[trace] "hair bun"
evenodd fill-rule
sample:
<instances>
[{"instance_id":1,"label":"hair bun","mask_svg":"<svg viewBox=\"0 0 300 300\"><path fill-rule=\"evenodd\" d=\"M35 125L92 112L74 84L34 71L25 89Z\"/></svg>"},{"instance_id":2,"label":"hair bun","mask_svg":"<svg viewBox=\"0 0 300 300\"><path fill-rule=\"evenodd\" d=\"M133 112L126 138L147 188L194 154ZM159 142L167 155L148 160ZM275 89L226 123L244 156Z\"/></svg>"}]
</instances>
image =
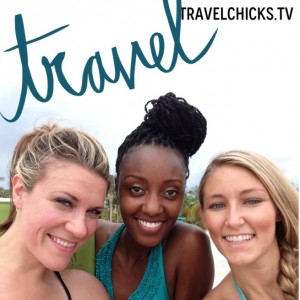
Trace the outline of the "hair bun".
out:
<instances>
[{"instance_id":1,"label":"hair bun","mask_svg":"<svg viewBox=\"0 0 300 300\"><path fill-rule=\"evenodd\" d=\"M183 98L177 98L175 94L170 92L165 95L153 100L147 102L145 106L146 114L144 118L144 124L153 130L164 135L164 136L172 141L189 156L191 156L196 153L204 141L206 136L207 128L207 123L205 118L197 108L187 103L187 101ZM150 103L152 104L152 108L148 108Z\"/></svg>"}]
</instances>

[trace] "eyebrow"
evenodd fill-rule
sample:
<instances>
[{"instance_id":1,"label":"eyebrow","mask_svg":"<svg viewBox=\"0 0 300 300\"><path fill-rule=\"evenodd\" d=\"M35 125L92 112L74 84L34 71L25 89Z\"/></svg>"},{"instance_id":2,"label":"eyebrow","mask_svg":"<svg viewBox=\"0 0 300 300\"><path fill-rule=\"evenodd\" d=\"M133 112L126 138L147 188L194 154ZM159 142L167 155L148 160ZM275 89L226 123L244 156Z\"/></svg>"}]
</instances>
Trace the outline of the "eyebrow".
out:
<instances>
[{"instance_id":1,"label":"eyebrow","mask_svg":"<svg viewBox=\"0 0 300 300\"><path fill-rule=\"evenodd\" d=\"M265 189L261 188L250 188L245 190L244 190L240 193L241 195L253 192L260 192L265 194L269 194L268 193Z\"/></svg>"},{"instance_id":2,"label":"eyebrow","mask_svg":"<svg viewBox=\"0 0 300 300\"><path fill-rule=\"evenodd\" d=\"M224 196L223 195L219 193L217 193L207 196L206 197L204 193L204 200L207 200L217 198L224 198Z\"/></svg>"},{"instance_id":3,"label":"eyebrow","mask_svg":"<svg viewBox=\"0 0 300 300\"><path fill-rule=\"evenodd\" d=\"M145 178L135 175L128 175L124 177L123 176L123 180L124 180L128 178L141 179L142 180Z\"/></svg>"},{"instance_id":4,"label":"eyebrow","mask_svg":"<svg viewBox=\"0 0 300 300\"><path fill-rule=\"evenodd\" d=\"M145 178L140 176L134 175L128 175L124 177L123 180L123 181L127 179L128 178L132 178L140 180L148 180ZM171 182L170 183L175 181L180 183L183 184L183 181L179 179L173 178L175 179L169 179L163 182L163 183L167 183Z\"/></svg>"},{"instance_id":5,"label":"eyebrow","mask_svg":"<svg viewBox=\"0 0 300 300\"><path fill-rule=\"evenodd\" d=\"M265 194L268 195L268 193L265 189L259 188L248 188L250 189L246 189L240 192L240 195L249 194L247 193L256 192L260 192ZM204 199L219 198L225 198L223 194L221 193L215 193L209 196L203 198L206 198Z\"/></svg>"},{"instance_id":6,"label":"eyebrow","mask_svg":"<svg viewBox=\"0 0 300 300\"><path fill-rule=\"evenodd\" d=\"M60 193L65 194L70 197L73 201L77 202L80 200L76 199L78 198L69 193L64 191L56 191L51 193L58 193L56 192ZM96 206L91 208L95 209L105 209L105 207L103 206Z\"/></svg>"},{"instance_id":7,"label":"eyebrow","mask_svg":"<svg viewBox=\"0 0 300 300\"><path fill-rule=\"evenodd\" d=\"M56 190L58 191L51 192L51 194L54 194L59 193L64 194L71 198L73 201L78 202L78 199L76 197L69 193L64 191Z\"/></svg>"}]
</instances>

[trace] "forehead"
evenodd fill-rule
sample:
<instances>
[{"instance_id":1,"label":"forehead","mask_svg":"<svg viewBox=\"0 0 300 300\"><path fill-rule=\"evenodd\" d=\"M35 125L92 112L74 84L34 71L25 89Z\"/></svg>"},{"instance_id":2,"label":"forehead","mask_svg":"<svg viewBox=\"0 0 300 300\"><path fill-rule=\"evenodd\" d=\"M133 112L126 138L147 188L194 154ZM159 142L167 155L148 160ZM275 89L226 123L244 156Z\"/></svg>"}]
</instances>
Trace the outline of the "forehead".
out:
<instances>
[{"instance_id":1,"label":"forehead","mask_svg":"<svg viewBox=\"0 0 300 300\"><path fill-rule=\"evenodd\" d=\"M43 181L50 180L55 180L63 182L69 181L73 181L76 179L79 181L83 181L83 173L96 178L104 178L97 173L93 170L86 167L76 162L70 160L62 159L51 159L47 161L47 162L38 179L36 183Z\"/></svg>"},{"instance_id":2,"label":"forehead","mask_svg":"<svg viewBox=\"0 0 300 300\"><path fill-rule=\"evenodd\" d=\"M120 171L131 169L155 169L159 170L164 169L171 169L175 168L185 173L186 169L182 155L174 149L160 146L142 145L143 146L134 147L129 150L124 156L120 165Z\"/></svg>"},{"instance_id":3,"label":"forehead","mask_svg":"<svg viewBox=\"0 0 300 300\"><path fill-rule=\"evenodd\" d=\"M265 190L265 188L263 184L255 174L251 171L241 166L231 165L223 165L215 168L208 177L205 189L214 186L221 186L219 187L226 186L232 188L240 188L248 186L258 187Z\"/></svg>"},{"instance_id":4,"label":"forehead","mask_svg":"<svg viewBox=\"0 0 300 300\"><path fill-rule=\"evenodd\" d=\"M94 171L79 164L71 161L57 159L59 160L53 160L45 166L43 177L42 175L35 184L33 190L41 187L42 186L46 186L52 190L61 188L63 190L69 189L73 191L77 191L84 192L88 191L90 195L94 192L100 194L102 193L102 189L106 190L108 185L107 180Z\"/></svg>"}]
</instances>

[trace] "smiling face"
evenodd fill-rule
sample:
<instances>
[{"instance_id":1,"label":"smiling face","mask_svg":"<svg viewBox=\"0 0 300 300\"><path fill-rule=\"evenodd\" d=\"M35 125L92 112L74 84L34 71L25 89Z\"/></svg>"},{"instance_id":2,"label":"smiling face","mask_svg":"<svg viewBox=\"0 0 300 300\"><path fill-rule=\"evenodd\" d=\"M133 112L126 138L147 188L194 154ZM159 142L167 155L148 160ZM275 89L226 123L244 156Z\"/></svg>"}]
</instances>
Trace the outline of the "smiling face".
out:
<instances>
[{"instance_id":1,"label":"smiling face","mask_svg":"<svg viewBox=\"0 0 300 300\"><path fill-rule=\"evenodd\" d=\"M266 190L260 181L249 171L242 167L225 165L218 167L210 174L204 187L203 207L199 210L203 222L209 231L211 237L217 248L226 258L230 265L241 265L259 262L263 258L267 259L274 253L278 251L278 248L275 234L276 218L276 209Z\"/></svg>"},{"instance_id":2,"label":"smiling face","mask_svg":"<svg viewBox=\"0 0 300 300\"><path fill-rule=\"evenodd\" d=\"M123 157L120 167L120 172L117 184L117 188L122 216L127 230L136 243L143 246L152 247L160 243L166 236L176 221L182 207L185 188L186 176L186 169L183 163L183 160L179 154L170 148L151 146L140 146L132 149Z\"/></svg>"},{"instance_id":3,"label":"smiling face","mask_svg":"<svg viewBox=\"0 0 300 300\"><path fill-rule=\"evenodd\" d=\"M108 185L107 181L92 171L72 162L56 160L47 166L43 178L37 182L31 191L24 190L22 182L17 174L13 179L13 194L14 202L17 208L16 226L19 226L19 237L24 249L23 253L27 253L46 267L52 270L62 270L67 266L74 253L95 231L98 217L103 207Z\"/></svg>"}]
</instances>

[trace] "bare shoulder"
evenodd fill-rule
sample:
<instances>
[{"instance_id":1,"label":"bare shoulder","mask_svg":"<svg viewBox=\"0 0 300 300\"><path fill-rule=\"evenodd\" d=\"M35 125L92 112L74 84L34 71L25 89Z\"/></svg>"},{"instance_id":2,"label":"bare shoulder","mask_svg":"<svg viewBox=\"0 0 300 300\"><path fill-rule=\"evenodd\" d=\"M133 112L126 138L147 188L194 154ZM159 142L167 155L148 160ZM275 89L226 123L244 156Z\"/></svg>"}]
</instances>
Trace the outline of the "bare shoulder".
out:
<instances>
[{"instance_id":1,"label":"bare shoulder","mask_svg":"<svg viewBox=\"0 0 300 300\"><path fill-rule=\"evenodd\" d=\"M227 274L227 275L223 280L204 297L204 300L238 300L240 299L234 288L232 280L231 272Z\"/></svg>"},{"instance_id":2,"label":"bare shoulder","mask_svg":"<svg viewBox=\"0 0 300 300\"><path fill-rule=\"evenodd\" d=\"M203 245L205 246L210 243L209 237L205 231L198 226L182 222L176 222L169 235L168 239L168 243L174 243L179 247L186 247L195 246L193 245L200 247Z\"/></svg>"},{"instance_id":3,"label":"bare shoulder","mask_svg":"<svg viewBox=\"0 0 300 300\"><path fill-rule=\"evenodd\" d=\"M98 222L97 228L95 234L95 242L96 252L98 252L101 248L107 241L110 237L121 225L121 223L116 223L100 219Z\"/></svg>"},{"instance_id":4,"label":"bare shoulder","mask_svg":"<svg viewBox=\"0 0 300 300\"><path fill-rule=\"evenodd\" d=\"M199 227L195 225L190 224L181 222L176 222L169 234L166 240L165 247L164 247L167 254L173 258L172 264L175 263L174 259L176 260L176 264L183 262L186 266L187 262L186 257L190 257L188 261L192 261L192 259L199 260L203 261L203 257L210 257L211 253L210 241L209 237L204 230Z\"/></svg>"},{"instance_id":5,"label":"bare shoulder","mask_svg":"<svg viewBox=\"0 0 300 300\"><path fill-rule=\"evenodd\" d=\"M203 299L204 300L224 300L227 298L221 297L223 296L219 293L217 288L212 289L210 292L209 291Z\"/></svg>"},{"instance_id":6,"label":"bare shoulder","mask_svg":"<svg viewBox=\"0 0 300 300\"><path fill-rule=\"evenodd\" d=\"M88 299L90 300L97 299L109 300L109 297L104 287L96 277L82 270L70 269L71 270L66 270L61 273L62 278L69 290L73 300Z\"/></svg>"},{"instance_id":7,"label":"bare shoulder","mask_svg":"<svg viewBox=\"0 0 300 300\"><path fill-rule=\"evenodd\" d=\"M204 230L197 226L181 222L176 222L169 234L165 242L164 251L164 257L165 273L168 283L170 297L174 299L202 299L207 292L212 288L213 281L214 267L209 237Z\"/></svg>"}]
</instances>

